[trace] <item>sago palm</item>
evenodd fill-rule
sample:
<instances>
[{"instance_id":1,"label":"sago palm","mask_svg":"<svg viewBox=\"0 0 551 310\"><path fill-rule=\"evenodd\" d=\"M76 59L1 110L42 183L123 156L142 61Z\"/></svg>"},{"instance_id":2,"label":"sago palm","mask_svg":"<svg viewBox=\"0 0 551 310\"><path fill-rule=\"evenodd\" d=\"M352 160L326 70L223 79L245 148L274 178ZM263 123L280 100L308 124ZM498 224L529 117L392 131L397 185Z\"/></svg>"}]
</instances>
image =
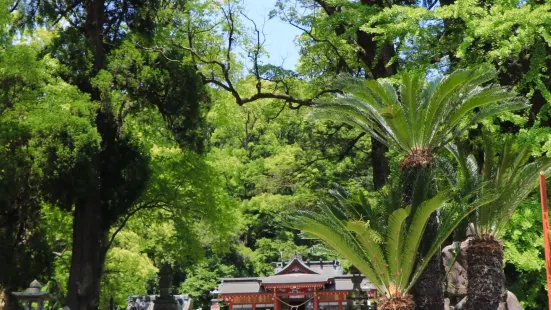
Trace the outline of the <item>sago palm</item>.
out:
<instances>
[{"instance_id":1,"label":"sago palm","mask_svg":"<svg viewBox=\"0 0 551 310\"><path fill-rule=\"evenodd\" d=\"M467 275L468 279L467 302L467 309L497 309L504 288L503 255L503 249L500 239L509 220L515 210L522 202L538 185L538 177L541 170L547 173L551 171L551 158L542 158L532 161L529 148L522 148L513 142L511 137L498 137L502 140L499 146L487 131L483 133L484 148L484 162L482 167L478 166L473 155L466 156L455 146L448 147L458 162L460 174L457 182L460 187L467 188L483 184L483 189L475 199L486 200L488 195L497 195L495 199L472 214L471 225L473 237L469 242L467 250Z\"/></svg>"},{"instance_id":2,"label":"sago palm","mask_svg":"<svg viewBox=\"0 0 551 310\"><path fill-rule=\"evenodd\" d=\"M395 192L381 201L381 205L372 207L366 199L353 200L338 191L332 191L331 195L333 199L321 201L317 210L300 212L289 220L291 226L321 240L354 265L378 290L380 295L377 309L415 310L415 304L409 292L426 267L432 256L439 251L441 243L452 233L455 228L476 206L472 205L467 208L461 204L447 204L451 196L449 191L442 192L413 209L411 205L401 207L401 192ZM431 214L438 209L442 210L442 221L435 239L431 243L429 249L423 254L418 253L421 240ZM387 215L379 215L375 210L382 208L387 211Z\"/></svg>"},{"instance_id":3,"label":"sago palm","mask_svg":"<svg viewBox=\"0 0 551 310\"><path fill-rule=\"evenodd\" d=\"M342 77L337 80L335 86L343 90L343 94L331 99L324 100L315 106L311 117L349 123L368 133L377 140L391 148L395 148L405 153L401 163L402 177L406 184L403 197L405 205L412 203L411 186L414 179L429 175L434 165L436 153L456 137L473 125L485 118L507 111L517 110L526 107L525 98L517 97L515 93L492 82L497 74L495 70L483 66L475 69L459 70L430 82L426 81L422 75L408 72L401 74L396 85L387 80L366 80ZM441 281L443 277L443 269L439 258L434 258L425 274L417 284L415 295L419 310L444 310ZM436 214L433 214L423 242L430 242L437 227ZM432 180L425 179L428 185Z\"/></svg>"},{"instance_id":4,"label":"sago palm","mask_svg":"<svg viewBox=\"0 0 551 310\"><path fill-rule=\"evenodd\" d=\"M344 122L357 127L387 146L397 148L403 151L405 156L402 162L402 168L433 165L435 153L471 126L484 119L506 111L518 110L527 107L525 98L518 97L516 93L491 82L496 78L497 72L486 67L473 69L462 69L430 82L426 82L423 75L407 72L400 75L396 86L388 80L365 80L342 76L333 85L342 90L343 94L331 99L325 99L316 104L311 117Z\"/></svg>"}]
</instances>

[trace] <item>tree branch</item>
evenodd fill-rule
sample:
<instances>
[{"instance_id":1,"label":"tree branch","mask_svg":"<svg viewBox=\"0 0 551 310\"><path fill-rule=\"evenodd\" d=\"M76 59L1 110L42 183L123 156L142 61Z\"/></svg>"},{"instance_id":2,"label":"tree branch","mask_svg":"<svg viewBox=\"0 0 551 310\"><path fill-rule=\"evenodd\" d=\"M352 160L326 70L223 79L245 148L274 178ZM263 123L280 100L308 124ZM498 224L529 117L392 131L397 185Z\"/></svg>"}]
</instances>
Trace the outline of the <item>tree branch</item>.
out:
<instances>
[{"instance_id":1,"label":"tree branch","mask_svg":"<svg viewBox=\"0 0 551 310\"><path fill-rule=\"evenodd\" d=\"M346 61L346 59L341 54L337 46L332 42L328 39L320 39L313 35L312 30L309 30L295 23L289 18L285 12L283 12L286 21L292 26L300 30L309 36L314 42L319 43L325 43L329 45L330 47L335 53L339 59L339 64L344 67L345 71L349 73L351 73L351 71L350 67ZM337 72L337 74L339 73L341 72Z\"/></svg>"},{"instance_id":2,"label":"tree branch","mask_svg":"<svg viewBox=\"0 0 551 310\"><path fill-rule=\"evenodd\" d=\"M113 243L115 239L118 234L125 226L130 218L140 210L158 208L164 208L166 205L163 203L159 204L159 203L160 202L156 201L154 202L146 203L139 206L133 210L127 213L121 224L113 234L112 234L110 239L106 247L104 248L105 252L107 252Z\"/></svg>"},{"instance_id":3,"label":"tree branch","mask_svg":"<svg viewBox=\"0 0 551 310\"><path fill-rule=\"evenodd\" d=\"M15 2L9 10L9 13L13 13L17 8L19 6L20 0L16 0Z\"/></svg>"},{"instance_id":4,"label":"tree branch","mask_svg":"<svg viewBox=\"0 0 551 310\"><path fill-rule=\"evenodd\" d=\"M339 155L339 159L338 160L339 162L343 160L346 156L353 148L356 144L362 137L366 135L366 132L362 132L354 139L350 142L345 150Z\"/></svg>"}]
</instances>

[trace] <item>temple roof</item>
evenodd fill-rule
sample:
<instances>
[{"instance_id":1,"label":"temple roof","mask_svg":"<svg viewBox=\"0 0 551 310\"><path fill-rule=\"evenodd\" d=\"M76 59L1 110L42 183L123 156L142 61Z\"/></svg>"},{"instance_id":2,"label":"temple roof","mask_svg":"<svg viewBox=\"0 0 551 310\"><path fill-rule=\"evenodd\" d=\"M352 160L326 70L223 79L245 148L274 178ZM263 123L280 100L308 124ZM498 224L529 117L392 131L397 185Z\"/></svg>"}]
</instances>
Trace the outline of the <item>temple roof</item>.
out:
<instances>
[{"instance_id":1,"label":"temple roof","mask_svg":"<svg viewBox=\"0 0 551 310\"><path fill-rule=\"evenodd\" d=\"M324 274L334 276L343 275L342 267L339 261L336 260L332 261L303 261L301 257L295 255L289 263L281 262L275 263L276 267L274 271L275 275L280 275L294 273L320 274Z\"/></svg>"},{"instance_id":2,"label":"temple roof","mask_svg":"<svg viewBox=\"0 0 551 310\"><path fill-rule=\"evenodd\" d=\"M256 293L260 292L260 281L237 281L235 282L225 282L221 285L219 294L227 294L252 293Z\"/></svg>"},{"instance_id":3,"label":"temple roof","mask_svg":"<svg viewBox=\"0 0 551 310\"><path fill-rule=\"evenodd\" d=\"M219 295L230 295L243 294L266 293L271 294L272 290L276 288L284 288L286 284L293 287L301 287L306 288L319 287L326 291L348 291L353 288L352 275L343 275L342 267L339 261L311 261L304 262L300 257L296 256L290 262L278 262L274 271L274 275L266 277L238 278L227 278L221 279L221 283L219 287ZM373 285L364 278L361 284L362 289L368 290L374 289Z\"/></svg>"},{"instance_id":4,"label":"temple roof","mask_svg":"<svg viewBox=\"0 0 551 310\"><path fill-rule=\"evenodd\" d=\"M325 275L314 274L294 273L295 274L290 274L276 275L264 278L262 281L262 284L293 284L300 283L304 284L315 283L324 283L328 281L328 277Z\"/></svg>"}]
</instances>

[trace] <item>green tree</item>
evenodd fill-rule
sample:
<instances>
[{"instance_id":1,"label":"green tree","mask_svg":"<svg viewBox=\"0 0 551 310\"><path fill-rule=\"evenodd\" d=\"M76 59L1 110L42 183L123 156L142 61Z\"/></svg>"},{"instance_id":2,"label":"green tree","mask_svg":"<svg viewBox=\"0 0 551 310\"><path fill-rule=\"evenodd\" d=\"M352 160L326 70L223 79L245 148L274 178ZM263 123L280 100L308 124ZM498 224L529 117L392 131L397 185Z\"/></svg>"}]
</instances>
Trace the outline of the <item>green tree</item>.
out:
<instances>
[{"instance_id":1,"label":"green tree","mask_svg":"<svg viewBox=\"0 0 551 310\"><path fill-rule=\"evenodd\" d=\"M0 206L0 234L2 251L1 264L11 268L5 268L0 277L0 287L8 291L25 288L34 278L38 278L44 283L51 271L53 257L51 252L56 246L47 241L48 235L47 226L42 224L42 205L45 190L50 188L52 179L63 174L63 169L87 163L87 156L99 146L96 133L91 129L89 111L94 106L89 99L73 87L54 77L54 73L60 65L50 57L39 54L42 46L49 39L40 32L35 38L30 38L21 33L20 42L14 43L15 38L3 26L1 35L3 47L0 53L0 78L2 82L0 112L0 148L2 169L0 173L0 181L2 190ZM7 3L3 2L1 6L2 26L6 25L11 17L7 11Z\"/></svg>"},{"instance_id":2,"label":"green tree","mask_svg":"<svg viewBox=\"0 0 551 310\"><path fill-rule=\"evenodd\" d=\"M473 156L467 156L456 148L449 148L459 164L462 172L461 185L464 189L475 186L484 186L484 191L480 192L480 199L486 199L486 195L497 195L496 199L487 205L473 213L472 222L473 239L469 241L467 251L468 281L467 309L478 309L498 307L505 285L505 276L503 270L503 247L501 239L513 214L516 209L538 185L538 177L540 172L549 173L551 166L551 160L547 158L531 160L530 149L514 143L512 137L492 136L489 132L485 132L483 141L484 161L482 167L478 166ZM497 138L504 140L496 143Z\"/></svg>"},{"instance_id":3,"label":"green tree","mask_svg":"<svg viewBox=\"0 0 551 310\"><path fill-rule=\"evenodd\" d=\"M534 195L522 203L512 215L503 237L504 247L505 272L507 276L506 283L507 289L514 293L520 301L525 310L536 310L546 303L547 297L547 284L545 274L545 261L543 256L544 246L542 229L541 208L538 195Z\"/></svg>"},{"instance_id":4,"label":"green tree","mask_svg":"<svg viewBox=\"0 0 551 310\"><path fill-rule=\"evenodd\" d=\"M450 191L443 191L432 198L423 202L416 208L401 203L401 192L394 190L387 196L383 196L378 203L372 206L361 194L359 201L347 199L343 193L338 191L333 192L333 199L320 202L318 210L299 212L291 221L290 225L322 240L350 262L369 279L382 295L378 303L379 309L415 309L415 304L410 292L435 253L439 252L440 246L466 216L477 208L456 204L448 204L450 197ZM429 249L426 253L419 253L422 238L432 213L440 208L443 214L442 221L436 236L431 242ZM417 182L413 190L424 191L423 182Z\"/></svg>"},{"instance_id":5,"label":"green tree","mask_svg":"<svg viewBox=\"0 0 551 310\"><path fill-rule=\"evenodd\" d=\"M351 78L345 78L339 83L345 94L319 103L314 110L313 118L326 118L346 122L363 130L385 145L395 148L404 154L400 167L404 185L404 202L415 210L420 202L430 198L431 170L434 166L437 152L459 135L478 122L484 119L505 111L516 110L525 107L523 100L514 93L501 87L486 84L496 77L496 72L487 68L480 68L469 70L458 70L447 76L425 83L421 75L413 73L402 73L397 88L389 81L368 81ZM421 309L434 309L443 307L443 294L439 284L444 275L440 260L436 256L416 286L416 302ZM424 239L424 244L432 244L431 240L437 232L437 220L434 212ZM426 189L420 196L413 196L412 185L419 179L423 179ZM424 251L428 248L424 246L420 251Z\"/></svg>"}]
</instances>

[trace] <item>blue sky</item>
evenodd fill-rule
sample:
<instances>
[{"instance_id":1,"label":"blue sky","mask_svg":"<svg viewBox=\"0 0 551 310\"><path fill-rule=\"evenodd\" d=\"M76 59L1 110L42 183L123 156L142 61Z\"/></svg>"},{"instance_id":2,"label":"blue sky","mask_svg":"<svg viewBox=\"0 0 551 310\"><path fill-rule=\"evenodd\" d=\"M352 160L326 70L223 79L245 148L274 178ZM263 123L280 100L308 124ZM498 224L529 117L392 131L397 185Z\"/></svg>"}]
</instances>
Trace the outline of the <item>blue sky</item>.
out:
<instances>
[{"instance_id":1,"label":"blue sky","mask_svg":"<svg viewBox=\"0 0 551 310\"><path fill-rule=\"evenodd\" d=\"M269 63L275 65L282 65L287 69L294 69L299 60L298 48L294 43L296 36L300 34L300 31L292 26L281 21L278 17L268 20L269 13L274 7L276 0L244 0L245 13L250 18L254 20L259 28L264 23L264 32L266 36L265 48L271 56L267 59L263 59L263 63Z\"/></svg>"}]
</instances>

